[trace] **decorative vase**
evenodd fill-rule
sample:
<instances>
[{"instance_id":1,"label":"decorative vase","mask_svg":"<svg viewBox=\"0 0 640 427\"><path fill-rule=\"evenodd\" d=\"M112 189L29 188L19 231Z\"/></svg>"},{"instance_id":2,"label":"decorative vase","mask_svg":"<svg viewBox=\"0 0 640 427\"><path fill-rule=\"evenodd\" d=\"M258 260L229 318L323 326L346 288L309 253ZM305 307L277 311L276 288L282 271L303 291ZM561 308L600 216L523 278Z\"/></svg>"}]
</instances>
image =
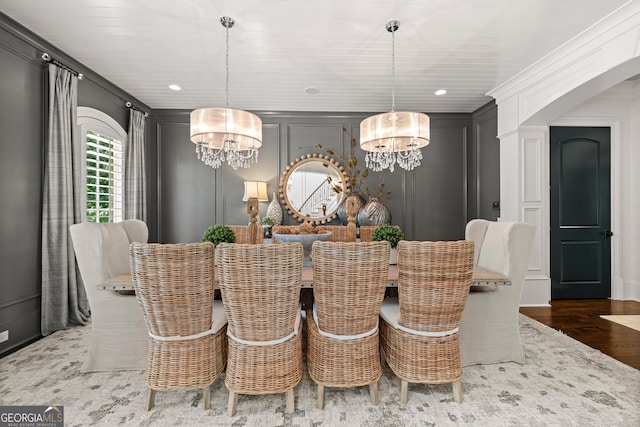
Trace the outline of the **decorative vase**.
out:
<instances>
[{"instance_id":1,"label":"decorative vase","mask_svg":"<svg viewBox=\"0 0 640 427\"><path fill-rule=\"evenodd\" d=\"M391 214L387 207L377 199L373 198L368 201L359 211L357 215L357 223L361 226L376 226L384 224L391 224Z\"/></svg>"},{"instance_id":2,"label":"decorative vase","mask_svg":"<svg viewBox=\"0 0 640 427\"><path fill-rule=\"evenodd\" d=\"M272 199L267 209L266 215L271 217L273 221L273 225L281 225L283 220L283 212L281 207L278 202L275 191L273 192Z\"/></svg>"},{"instance_id":3,"label":"decorative vase","mask_svg":"<svg viewBox=\"0 0 640 427\"><path fill-rule=\"evenodd\" d=\"M396 265L397 263L397 248L391 248L390 251L390 259L389 264L392 265Z\"/></svg>"},{"instance_id":4,"label":"decorative vase","mask_svg":"<svg viewBox=\"0 0 640 427\"><path fill-rule=\"evenodd\" d=\"M337 214L341 224L344 225L348 225L348 217L346 209L346 201L348 197L357 197L358 203L359 211L366 203L363 197L356 193L352 193L342 201L338 207ZM358 216L356 216L356 222L359 226L358 221Z\"/></svg>"}]
</instances>

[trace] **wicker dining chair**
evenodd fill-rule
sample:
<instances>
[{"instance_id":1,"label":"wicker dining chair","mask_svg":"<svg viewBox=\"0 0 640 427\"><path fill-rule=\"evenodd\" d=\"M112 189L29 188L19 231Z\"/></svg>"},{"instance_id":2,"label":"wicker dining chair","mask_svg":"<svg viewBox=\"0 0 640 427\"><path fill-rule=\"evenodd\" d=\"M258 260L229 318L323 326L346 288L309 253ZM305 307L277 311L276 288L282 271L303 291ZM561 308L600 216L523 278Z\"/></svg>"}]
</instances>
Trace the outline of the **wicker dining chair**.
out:
<instances>
[{"instance_id":1,"label":"wicker dining chair","mask_svg":"<svg viewBox=\"0 0 640 427\"><path fill-rule=\"evenodd\" d=\"M372 241L372 237L373 231L379 226L375 225L377 226L361 226L359 227L359 231L360 241L363 242L370 242Z\"/></svg>"},{"instance_id":2,"label":"wicker dining chair","mask_svg":"<svg viewBox=\"0 0 640 427\"><path fill-rule=\"evenodd\" d=\"M472 281L474 250L474 242L467 240L443 242L417 242L401 241L398 245L398 299L386 299L382 306L381 313L382 318L380 336L384 356L392 371L402 380L400 398L402 405L407 402L408 382L432 384L452 383L455 401L462 402L461 378L463 373L461 362L458 333L459 324Z\"/></svg>"},{"instance_id":3,"label":"wicker dining chair","mask_svg":"<svg viewBox=\"0 0 640 427\"><path fill-rule=\"evenodd\" d=\"M236 239L235 243L246 244L264 244L264 233L261 226L256 234L256 242L252 241L251 237L250 226L232 225L227 226L234 232Z\"/></svg>"},{"instance_id":4,"label":"wicker dining chair","mask_svg":"<svg viewBox=\"0 0 640 427\"><path fill-rule=\"evenodd\" d=\"M152 244L134 243L130 245L130 262L133 285L148 328L149 346L145 380L148 387L147 412L154 406L155 391L181 388L201 388L203 392L204 410L210 409L210 386L224 369L227 357L226 314L220 301L214 301L214 245L209 242L186 244Z\"/></svg>"},{"instance_id":5,"label":"wicker dining chair","mask_svg":"<svg viewBox=\"0 0 640 427\"><path fill-rule=\"evenodd\" d=\"M285 243L270 245L222 244L216 248L216 271L228 321L229 352L225 380L229 393L228 412L231 416L235 415L239 394L260 395L265 394L286 393L286 408L288 413L293 413L295 409L294 387L301 381L303 369L299 303L301 286L303 249L301 243Z\"/></svg>"},{"instance_id":6,"label":"wicker dining chair","mask_svg":"<svg viewBox=\"0 0 640 427\"><path fill-rule=\"evenodd\" d=\"M356 231L355 227L352 228L347 226L337 225L325 225L323 226L318 226L319 232L330 232L332 233L330 241L333 242L356 242Z\"/></svg>"},{"instance_id":7,"label":"wicker dining chair","mask_svg":"<svg viewBox=\"0 0 640 427\"><path fill-rule=\"evenodd\" d=\"M312 310L307 310L307 363L310 377L318 385L317 408L324 408L324 387L353 387L369 385L372 400L375 405L379 404L378 381L382 374L380 359L378 326L379 314L387 284L390 246L388 242L350 243L339 242L315 242L313 246L314 256L313 262L314 294L315 303Z\"/></svg>"}]
</instances>

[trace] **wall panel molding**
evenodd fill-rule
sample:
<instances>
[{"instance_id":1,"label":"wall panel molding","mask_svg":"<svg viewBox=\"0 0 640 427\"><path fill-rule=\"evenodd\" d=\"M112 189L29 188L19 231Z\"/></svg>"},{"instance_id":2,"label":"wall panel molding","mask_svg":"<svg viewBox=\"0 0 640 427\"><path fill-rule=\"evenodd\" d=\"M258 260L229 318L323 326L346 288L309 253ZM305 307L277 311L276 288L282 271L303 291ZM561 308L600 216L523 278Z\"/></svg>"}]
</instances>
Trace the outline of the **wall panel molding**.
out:
<instances>
[{"instance_id":1,"label":"wall panel molding","mask_svg":"<svg viewBox=\"0 0 640 427\"><path fill-rule=\"evenodd\" d=\"M215 218L217 223L240 224L248 222L245 205L241 200L241 188L243 180L260 180L268 182L270 192L276 191L280 176L286 167L299 156L315 153L325 153L328 147L336 152L335 158L342 163L348 158L351 151L351 138L358 138L362 114L341 115L315 113L268 115L263 118L263 141L258 162L249 168L236 171L226 168L211 172L196 159L187 141L188 116L179 110L174 113L164 110L153 116L158 122L158 191L161 196L158 208L163 241L183 241L201 236L204 218ZM370 172L365 185L373 192L382 181L392 194L385 202L392 213L392 222L402 227L407 238L415 238L418 230L430 236L446 239L462 238L467 215L468 168L470 144L471 114L435 114L431 116L432 130L432 143L423 152L425 159L422 166L410 173L400 169L392 173L388 171L378 173ZM189 196L175 186L189 182L192 187L203 179L210 180L209 187L216 190L197 196ZM362 172L365 168L364 153L356 142L353 153ZM192 221L185 223L177 212L188 210ZM298 223L285 213L284 224ZM314 148L317 143L322 144L323 149ZM267 207L261 206L261 216ZM425 179L430 185L423 185Z\"/></svg>"}]
</instances>

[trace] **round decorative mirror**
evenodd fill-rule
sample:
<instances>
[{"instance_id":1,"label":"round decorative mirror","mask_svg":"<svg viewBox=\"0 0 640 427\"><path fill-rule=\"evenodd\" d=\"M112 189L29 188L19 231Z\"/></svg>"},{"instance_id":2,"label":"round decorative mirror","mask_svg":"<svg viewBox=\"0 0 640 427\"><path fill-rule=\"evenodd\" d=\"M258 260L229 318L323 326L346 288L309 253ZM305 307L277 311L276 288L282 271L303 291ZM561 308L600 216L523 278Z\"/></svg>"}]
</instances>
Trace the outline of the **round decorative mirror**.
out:
<instances>
[{"instance_id":1,"label":"round decorative mirror","mask_svg":"<svg viewBox=\"0 0 640 427\"><path fill-rule=\"evenodd\" d=\"M319 154L309 154L297 159L288 166L281 176L279 186L279 197L289 213L300 222L308 221L314 224L324 224L337 217L337 209L349 192L349 181L343 167L330 157Z\"/></svg>"}]
</instances>

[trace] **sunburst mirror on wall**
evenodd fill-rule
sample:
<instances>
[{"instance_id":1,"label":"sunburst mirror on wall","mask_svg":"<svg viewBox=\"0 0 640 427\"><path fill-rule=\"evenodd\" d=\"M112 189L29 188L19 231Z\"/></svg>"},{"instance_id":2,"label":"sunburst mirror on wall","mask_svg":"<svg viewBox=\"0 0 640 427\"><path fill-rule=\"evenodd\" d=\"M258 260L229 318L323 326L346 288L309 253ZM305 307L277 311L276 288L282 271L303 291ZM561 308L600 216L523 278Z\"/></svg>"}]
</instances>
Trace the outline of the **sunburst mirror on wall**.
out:
<instances>
[{"instance_id":1,"label":"sunburst mirror on wall","mask_svg":"<svg viewBox=\"0 0 640 427\"><path fill-rule=\"evenodd\" d=\"M307 221L313 224L324 224L337 217L338 208L349 192L349 181L343 167L329 156L318 154L307 154L290 163L281 176L279 186L279 196L288 213L300 222Z\"/></svg>"}]
</instances>

